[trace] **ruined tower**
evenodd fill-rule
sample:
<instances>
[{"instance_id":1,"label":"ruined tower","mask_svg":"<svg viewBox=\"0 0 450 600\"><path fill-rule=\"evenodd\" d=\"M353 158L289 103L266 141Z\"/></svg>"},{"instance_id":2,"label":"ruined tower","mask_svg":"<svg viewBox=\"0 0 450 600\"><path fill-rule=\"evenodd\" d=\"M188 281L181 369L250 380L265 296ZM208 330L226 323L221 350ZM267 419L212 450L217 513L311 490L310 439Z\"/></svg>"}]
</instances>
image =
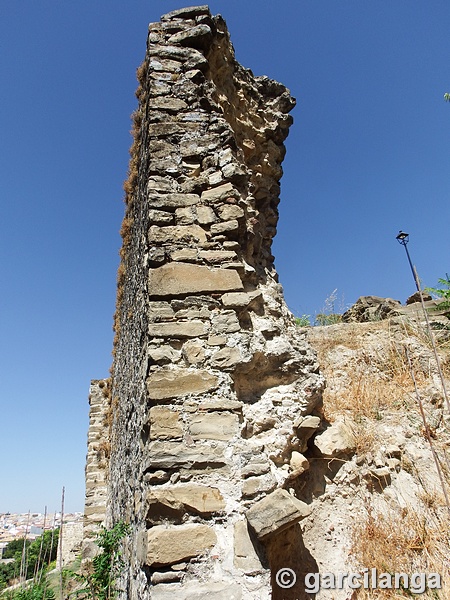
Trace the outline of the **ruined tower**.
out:
<instances>
[{"instance_id":1,"label":"ruined tower","mask_svg":"<svg viewBox=\"0 0 450 600\"><path fill-rule=\"evenodd\" d=\"M211 15L207 5L173 11L149 26L146 58L139 69L138 108L134 115L134 135L128 180L115 321L116 334L111 383L93 382L88 482L87 521L112 523L125 519L132 527L125 543L121 598L142 599L188 598L239 599L278 597L270 581L278 562L289 553L292 563L301 544L298 522L310 511L295 495L295 480L306 468L307 440L319 425L323 382L314 355L285 304L270 249L276 230L285 138L292 120L288 113L296 103L284 86L266 77L257 77L237 63L223 17Z\"/></svg>"}]
</instances>

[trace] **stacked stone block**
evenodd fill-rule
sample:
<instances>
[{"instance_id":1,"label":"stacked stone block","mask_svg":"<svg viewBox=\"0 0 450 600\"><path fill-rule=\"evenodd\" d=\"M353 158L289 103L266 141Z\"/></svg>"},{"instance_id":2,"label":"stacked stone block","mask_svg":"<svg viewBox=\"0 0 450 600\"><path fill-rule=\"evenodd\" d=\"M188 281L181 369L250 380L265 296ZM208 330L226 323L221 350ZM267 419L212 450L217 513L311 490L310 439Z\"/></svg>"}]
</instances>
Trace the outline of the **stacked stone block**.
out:
<instances>
[{"instance_id":1,"label":"stacked stone block","mask_svg":"<svg viewBox=\"0 0 450 600\"><path fill-rule=\"evenodd\" d=\"M284 142L292 119L288 114L295 103L284 86L265 77L256 77L236 62L224 19L211 16L207 5L173 11L150 25L146 58L140 70L139 108L135 116L135 141L132 150L117 307L115 355L112 373L112 404L114 416L106 509L109 524L124 518L133 528L125 543L122 598L242 598L270 598L270 564L264 550L268 542L308 514L308 508L288 491L291 480L300 474L298 455L307 447L301 419L315 411L319 415L323 382L313 353L284 303L270 248L276 229Z\"/></svg>"},{"instance_id":2,"label":"stacked stone block","mask_svg":"<svg viewBox=\"0 0 450 600\"><path fill-rule=\"evenodd\" d=\"M84 515L82 552L84 559L92 558L98 550L95 544L95 536L101 526L105 521L105 516L107 496L107 476L109 465L110 448L109 431L109 424L111 408L109 380L93 380L90 387L89 402L90 406L87 457L85 471L86 491Z\"/></svg>"}]
</instances>

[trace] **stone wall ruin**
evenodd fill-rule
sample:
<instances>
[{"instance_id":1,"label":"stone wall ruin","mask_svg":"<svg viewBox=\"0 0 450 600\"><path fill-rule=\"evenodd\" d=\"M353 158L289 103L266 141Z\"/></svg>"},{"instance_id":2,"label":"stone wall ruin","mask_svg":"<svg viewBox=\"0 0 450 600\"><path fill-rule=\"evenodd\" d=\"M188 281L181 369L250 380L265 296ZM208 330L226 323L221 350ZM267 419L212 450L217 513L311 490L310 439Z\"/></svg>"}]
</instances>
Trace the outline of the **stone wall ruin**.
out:
<instances>
[{"instance_id":1,"label":"stone wall ruin","mask_svg":"<svg viewBox=\"0 0 450 600\"><path fill-rule=\"evenodd\" d=\"M138 72L138 108L135 114L129 176L125 187L127 207L122 229L123 243L119 273L111 390L104 402L111 414L112 428L104 433L111 440L106 501L106 523L125 519L133 528L125 543L121 598L137 599L194 598L223 599L282 598L270 580L280 559L293 566L303 558L299 522L310 510L293 492L293 482L308 468L307 441L320 425L322 380L315 356L285 304L270 248L276 231L284 142L293 119L288 114L296 103L284 86L266 77L257 77L237 63L223 17L211 15L207 5L173 11L149 26L146 57Z\"/></svg>"}]
</instances>

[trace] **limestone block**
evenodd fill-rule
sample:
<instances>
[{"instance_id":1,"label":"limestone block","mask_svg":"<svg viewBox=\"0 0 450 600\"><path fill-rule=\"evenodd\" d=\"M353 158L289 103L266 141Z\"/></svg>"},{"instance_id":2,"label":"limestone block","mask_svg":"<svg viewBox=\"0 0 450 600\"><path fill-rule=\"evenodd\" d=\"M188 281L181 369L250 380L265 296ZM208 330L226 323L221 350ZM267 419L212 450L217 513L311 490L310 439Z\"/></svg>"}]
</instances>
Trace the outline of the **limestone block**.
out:
<instances>
[{"instance_id":1,"label":"limestone block","mask_svg":"<svg viewBox=\"0 0 450 600\"><path fill-rule=\"evenodd\" d=\"M156 363L161 364L165 364L177 362L180 358L180 352L168 345L163 345L156 347L149 347L147 353L151 360Z\"/></svg>"},{"instance_id":2,"label":"limestone block","mask_svg":"<svg viewBox=\"0 0 450 600\"><path fill-rule=\"evenodd\" d=\"M210 202L217 202L229 196L239 197L239 194L232 184L228 182L219 186L203 192L201 195L201 200L205 202L206 204Z\"/></svg>"},{"instance_id":3,"label":"limestone block","mask_svg":"<svg viewBox=\"0 0 450 600\"><path fill-rule=\"evenodd\" d=\"M149 230L148 239L149 243L164 243L176 241L194 242L201 243L206 242L206 233L199 225L182 225L159 227L155 225L152 225Z\"/></svg>"},{"instance_id":4,"label":"limestone block","mask_svg":"<svg viewBox=\"0 0 450 600\"><path fill-rule=\"evenodd\" d=\"M216 222L217 218L212 208L208 206L197 206L197 220L199 224L203 225L207 225Z\"/></svg>"},{"instance_id":5,"label":"limestone block","mask_svg":"<svg viewBox=\"0 0 450 600\"><path fill-rule=\"evenodd\" d=\"M158 487L150 490L145 497L146 516L145 518L147 526L154 525L160 525L168 521L174 524L181 523L186 512L183 505L165 488Z\"/></svg>"},{"instance_id":6,"label":"limestone block","mask_svg":"<svg viewBox=\"0 0 450 600\"><path fill-rule=\"evenodd\" d=\"M300 475L307 470L308 470L310 465L308 459L304 455L297 451L293 451L291 455L290 463L290 467L292 471L291 476L296 477Z\"/></svg>"},{"instance_id":7,"label":"limestone block","mask_svg":"<svg viewBox=\"0 0 450 600\"><path fill-rule=\"evenodd\" d=\"M178 44L195 48L201 48L206 49L212 41L212 33L210 27L204 24L201 24L183 31L181 31L173 35L169 38L168 43Z\"/></svg>"},{"instance_id":8,"label":"limestone block","mask_svg":"<svg viewBox=\"0 0 450 600\"><path fill-rule=\"evenodd\" d=\"M218 346L225 345L227 341L227 337L223 335L211 335L213 336L209 336L207 341L208 345L213 346Z\"/></svg>"},{"instance_id":9,"label":"limestone block","mask_svg":"<svg viewBox=\"0 0 450 600\"><path fill-rule=\"evenodd\" d=\"M277 483L273 477L270 473L261 476L249 477L243 481L242 490L242 495L247 498L252 497L260 493L264 492L268 493L273 491L276 487Z\"/></svg>"},{"instance_id":10,"label":"limestone block","mask_svg":"<svg viewBox=\"0 0 450 600\"><path fill-rule=\"evenodd\" d=\"M239 420L237 415L228 413L214 413L196 414L191 417L189 423L189 428L190 434L194 440L206 439L217 440L228 440L237 435L238 431Z\"/></svg>"},{"instance_id":11,"label":"limestone block","mask_svg":"<svg viewBox=\"0 0 450 600\"><path fill-rule=\"evenodd\" d=\"M344 421L340 420L334 423L322 433L316 436L314 443L324 457L329 458L344 455L352 454L355 450L355 440L351 429Z\"/></svg>"},{"instance_id":12,"label":"limestone block","mask_svg":"<svg viewBox=\"0 0 450 600\"><path fill-rule=\"evenodd\" d=\"M316 416L309 415L307 416L300 416L294 423L294 427L301 430L301 431L306 430L311 430L313 431L318 429L321 423L320 417Z\"/></svg>"},{"instance_id":13,"label":"limestone block","mask_svg":"<svg viewBox=\"0 0 450 600\"><path fill-rule=\"evenodd\" d=\"M170 474L162 470L158 470L153 472L144 474L144 482L153 485L160 485L166 482L170 479Z\"/></svg>"},{"instance_id":14,"label":"limestone block","mask_svg":"<svg viewBox=\"0 0 450 600\"><path fill-rule=\"evenodd\" d=\"M205 250L199 252L199 257L210 263L215 263L234 260L238 257L234 251L216 250Z\"/></svg>"},{"instance_id":15,"label":"limestone block","mask_svg":"<svg viewBox=\"0 0 450 600\"><path fill-rule=\"evenodd\" d=\"M232 150L230 149L232 148L227 148L219 152L219 159L218 163L220 167L225 166L223 165L227 164L234 159L234 155Z\"/></svg>"},{"instance_id":16,"label":"limestone block","mask_svg":"<svg viewBox=\"0 0 450 600\"><path fill-rule=\"evenodd\" d=\"M226 165L222 168L223 175L228 179L237 179L247 175L246 170L242 168L239 164L235 163L231 163Z\"/></svg>"},{"instance_id":17,"label":"limestone block","mask_svg":"<svg viewBox=\"0 0 450 600\"><path fill-rule=\"evenodd\" d=\"M242 281L236 271L210 268L206 266L178 263L170 263L155 269L151 269L149 273L149 291L151 297L172 296L209 292L231 291L243 289Z\"/></svg>"},{"instance_id":18,"label":"limestone block","mask_svg":"<svg viewBox=\"0 0 450 600\"><path fill-rule=\"evenodd\" d=\"M173 251L170 255L172 260L177 261L185 261L189 262L197 260L197 250L190 248L186 248L182 249Z\"/></svg>"},{"instance_id":19,"label":"limestone block","mask_svg":"<svg viewBox=\"0 0 450 600\"><path fill-rule=\"evenodd\" d=\"M152 102L152 108L156 110L162 110L173 113L178 113L189 106L182 100L177 98L169 97L157 97Z\"/></svg>"},{"instance_id":20,"label":"limestone block","mask_svg":"<svg viewBox=\"0 0 450 600\"><path fill-rule=\"evenodd\" d=\"M162 583L170 583L176 581L180 581L183 577L183 572L167 571L165 572L153 572L151 578L152 585L156 585Z\"/></svg>"},{"instance_id":21,"label":"limestone block","mask_svg":"<svg viewBox=\"0 0 450 600\"><path fill-rule=\"evenodd\" d=\"M156 183L153 178L150 180L148 185L149 197L149 201L153 209L175 209L179 207L185 207L194 205L198 203L200 199L199 195L193 194L167 193L168 194L155 194L153 186L158 185L158 189L165 191L163 183L160 178ZM166 187L170 187L168 183Z\"/></svg>"},{"instance_id":22,"label":"limestone block","mask_svg":"<svg viewBox=\"0 0 450 600\"><path fill-rule=\"evenodd\" d=\"M149 302L148 307L149 305L148 316L150 320L172 319L174 316L174 311L168 302L157 301L155 302Z\"/></svg>"},{"instance_id":23,"label":"limestone block","mask_svg":"<svg viewBox=\"0 0 450 600\"><path fill-rule=\"evenodd\" d=\"M285 489L277 489L269 495L255 503L246 513L247 520L259 539L263 540L269 536L280 532L296 523L310 514L311 510L309 506L292 496Z\"/></svg>"},{"instance_id":24,"label":"limestone block","mask_svg":"<svg viewBox=\"0 0 450 600\"><path fill-rule=\"evenodd\" d=\"M198 403L198 410L218 410L237 411L242 412L243 403L239 401L231 399L227 397L220 397L218 398L207 399Z\"/></svg>"},{"instance_id":25,"label":"limestone block","mask_svg":"<svg viewBox=\"0 0 450 600\"><path fill-rule=\"evenodd\" d=\"M263 570L263 568L254 547L249 534L247 522L243 521L238 521L234 527L234 564L236 568L243 570L246 574L251 575L257 574Z\"/></svg>"},{"instance_id":26,"label":"limestone block","mask_svg":"<svg viewBox=\"0 0 450 600\"><path fill-rule=\"evenodd\" d=\"M157 192L162 192L167 193L175 191L175 186L173 178L169 177L159 176L153 176L148 179L147 189L150 198L153 198Z\"/></svg>"},{"instance_id":27,"label":"limestone block","mask_svg":"<svg viewBox=\"0 0 450 600\"><path fill-rule=\"evenodd\" d=\"M196 524L167 527L163 525L153 527L148 531L146 564L149 566L160 566L173 564L202 554L215 545L217 540L215 532L207 525Z\"/></svg>"},{"instance_id":28,"label":"limestone block","mask_svg":"<svg viewBox=\"0 0 450 600\"><path fill-rule=\"evenodd\" d=\"M201 15L210 15L209 7L206 5L199 6L193 6L174 10L161 16L161 22L169 21L175 19L191 19Z\"/></svg>"},{"instance_id":29,"label":"limestone block","mask_svg":"<svg viewBox=\"0 0 450 600\"><path fill-rule=\"evenodd\" d=\"M297 431L297 436L300 441L300 445L299 450L302 452L306 451L308 446L308 441L311 437L317 430L320 427L321 421L320 417L308 415L309 416L301 416L294 421L294 426Z\"/></svg>"},{"instance_id":30,"label":"limestone block","mask_svg":"<svg viewBox=\"0 0 450 600\"><path fill-rule=\"evenodd\" d=\"M218 314L213 317L212 322L212 327L215 333L234 333L240 331L240 324L235 312L232 310L224 310Z\"/></svg>"},{"instance_id":31,"label":"limestone block","mask_svg":"<svg viewBox=\"0 0 450 600\"><path fill-rule=\"evenodd\" d=\"M200 137L191 138L185 140L180 143L180 151L183 158L195 159L200 160L200 157L204 156L218 147L220 143L220 137L217 135L211 135L205 134Z\"/></svg>"},{"instance_id":32,"label":"limestone block","mask_svg":"<svg viewBox=\"0 0 450 600\"><path fill-rule=\"evenodd\" d=\"M214 367L222 369L225 369L233 367L241 361L241 354L239 348L235 347L225 347L215 353L211 359L210 364Z\"/></svg>"},{"instance_id":33,"label":"limestone block","mask_svg":"<svg viewBox=\"0 0 450 600\"><path fill-rule=\"evenodd\" d=\"M177 60L181 59L184 63L184 68L187 70L198 69L203 72L208 68L209 64L207 60L200 51L193 48L169 45L163 46L155 44L151 44L148 49L148 56L155 56L159 58L167 58ZM204 115L204 119L208 119L208 116Z\"/></svg>"},{"instance_id":34,"label":"limestone block","mask_svg":"<svg viewBox=\"0 0 450 600\"><path fill-rule=\"evenodd\" d=\"M213 173L208 177L208 182L210 186L213 186L221 184L224 180L223 173L220 171Z\"/></svg>"},{"instance_id":35,"label":"limestone block","mask_svg":"<svg viewBox=\"0 0 450 600\"><path fill-rule=\"evenodd\" d=\"M168 82L172 79L166 76L171 74L170 72L160 71L158 74L158 71L152 71L150 77L149 94L151 97L161 95L165 95L170 93L172 89ZM153 129L153 136L158 134L155 134L155 129ZM157 76L160 75L160 77Z\"/></svg>"},{"instance_id":36,"label":"limestone block","mask_svg":"<svg viewBox=\"0 0 450 600\"><path fill-rule=\"evenodd\" d=\"M172 469L211 466L224 466L225 460L222 447L207 447L203 445L197 446L188 446L181 442L173 442L151 441L147 447L147 456L144 470Z\"/></svg>"},{"instance_id":37,"label":"limestone block","mask_svg":"<svg viewBox=\"0 0 450 600\"><path fill-rule=\"evenodd\" d=\"M183 434L183 428L179 412L163 406L155 406L150 409L149 419L150 425L150 439L174 439L181 438Z\"/></svg>"},{"instance_id":38,"label":"limestone block","mask_svg":"<svg viewBox=\"0 0 450 600\"><path fill-rule=\"evenodd\" d=\"M256 292L247 293L243 292L236 292L226 293L222 296L221 300L223 305L227 307L243 307L247 306L254 300L261 297L261 292Z\"/></svg>"},{"instance_id":39,"label":"limestone block","mask_svg":"<svg viewBox=\"0 0 450 600\"><path fill-rule=\"evenodd\" d=\"M173 222L173 215L169 212L157 210L149 210L149 219L151 223L158 224L169 224Z\"/></svg>"},{"instance_id":40,"label":"limestone block","mask_svg":"<svg viewBox=\"0 0 450 600\"><path fill-rule=\"evenodd\" d=\"M150 81L150 90L152 90L154 84L158 84L166 85L171 88L171 86L168 86L168 82L172 82L172 75L170 72L158 71L152 71L149 73ZM156 93L152 95L157 95Z\"/></svg>"},{"instance_id":41,"label":"limestone block","mask_svg":"<svg viewBox=\"0 0 450 600\"><path fill-rule=\"evenodd\" d=\"M190 321L184 321L162 322L150 323L148 329L149 335L155 337L168 337L179 338L198 337L206 334L209 328L209 324L198 320L194 320Z\"/></svg>"},{"instance_id":42,"label":"limestone block","mask_svg":"<svg viewBox=\"0 0 450 600\"><path fill-rule=\"evenodd\" d=\"M172 144L164 140L154 139L149 142L149 151L152 159L164 159L172 154L176 151L176 147ZM178 68L180 66L178 63Z\"/></svg>"},{"instance_id":43,"label":"limestone block","mask_svg":"<svg viewBox=\"0 0 450 600\"><path fill-rule=\"evenodd\" d=\"M221 220L226 221L234 220L242 218L244 215L243 209L236 205L225 204L225 205L219 207L218 212Z\"/></svg>"},{"instance_id":44,"label":"limestone block","mask_svg":"<svg viewBox=\"0 0 450 600\"><path fill-rule=\"evenodd\" d=\"M150 172L161 172L170 173L176 176L180 173L180 162L178 158L174 155L169 155L164 158L159 158L150 156L148 169L149 168Z\"/></svg>"},{"instance_id":45,"label":"limestone block","mask_svg":"<svg viewBox=\"0 0 450 600\"><path fill-rule=\"evenodd\" d=\"M229 221L225 221L217 223L211 225L211 229L210 230L212 235L218 235L230 232L234 232L238 230L239 224L237 220L231 220Z\"/></svg>"},{"instance_id":46,"label":"limestone block","mask_svg":"<svg viewBox=\"0 0 450 600\"><path fill-rule=\"evenodd\" d=\"M203 516L208 516L213 513L225 510L225 502L219 489L205 485L190 483L153 490L150 493L161 500L166 495L173 497L175 501L182 505L188 510Z\"/></svg>"},{"instance_id":47,"label":"limestone block","mask_svg":"<svg viewBox=\"0 0 450 600\"><path fill-rule=\"evenodd\" d=\"M175 216L177 225L190 225L194 223L194 213L192 207L182 207L175 210Z\"/></svg>"},{"instance_id":48,"label":"limestone block","mask_svg":"<svg viewBox=\"0 0 450 600\"><path fill-rule=\"evenodd\" d=\"M176 318L183 319L195 319L199 318L202 319L209 320L210 316L210 312L206 306L201 307L192 307L188 309L179 310L176 314Z\"/></svg>"},{"instance_id":49,"label":"limestone block","mask_svg":"<svg viewBox=\"0 0 450 600\"><path fill-rule=\"evenodd\" d=\"M241 247L240 243L237 241L225 240L223 243L223 247L229 250L233 250L238 251ZM258 292L260 296L261 293L262 292Z\"/></svg>"},{"instance_id":50,"label":"limestone block","mask_svg":"<svg viewBox=\"0 0 450 600\"><path fill-rule=\"evenodd\" d=\"M164 369L150 374L147 380L147 388L150 400L160 400L184 396L188 394L200 394L216 388L218 384L218 378L207 371L198 369L192 370L180 368L174 369Z\"/></svg>"},{"instance_id":51,"label":"limestone block","mask_svg":"<svg viewBox=\"0 0 450 600\"><path fill-rule=\"evenodd\" d=\"M151 247L153 248L149 248L148 255L148 262L149 266L154 267L159 265L165 262L166 256L164 249L156 247Z\"/></svg>"},{"instance_id":52,"label":"limestone block","mask_svg":"<svg viewBox=\"0 0 450 600\"><path fill-rule=\"evenodd\" d=\"M203 362L205 358L205 353L204 349L201 344L197 341L188 341L183 345L182 352L184 357L189 364L198 364Z\"/></svg>"},{"instance_id":53,"label":"limestone block","mask_svg":"<svg viewBox=\"0 0 450 600\"><path fill-rule=\"evenodd\" d=\"M199 583L195 581L190 581L182 584L162 584L152 587L152 600L242 600L242 591L240 585L230 581L203 583Z\"/></svg>"},{"instance_id":54,"label":"limestone block","mask_svg":"<svg viewBox=\"0 0 450 600\"><path fill-rule=\"evenodd\" d=\"M266 473L270 470L270 466L268 461L258 460L254 460L247 465L241 468L241 477L243 478L262 475Z\"/></svg>"},{"instance_id":55,"label":"limestone block","mask_svg":"<svg viewBox=\"0 0 450 600\"><path fill-rule=\"evenodd\" d=\"M168 59L159 60L152 58L149 63L149 68L153 71L158 71L179 72L181 69L181 62Z\"/></svg>"}]
</instances>

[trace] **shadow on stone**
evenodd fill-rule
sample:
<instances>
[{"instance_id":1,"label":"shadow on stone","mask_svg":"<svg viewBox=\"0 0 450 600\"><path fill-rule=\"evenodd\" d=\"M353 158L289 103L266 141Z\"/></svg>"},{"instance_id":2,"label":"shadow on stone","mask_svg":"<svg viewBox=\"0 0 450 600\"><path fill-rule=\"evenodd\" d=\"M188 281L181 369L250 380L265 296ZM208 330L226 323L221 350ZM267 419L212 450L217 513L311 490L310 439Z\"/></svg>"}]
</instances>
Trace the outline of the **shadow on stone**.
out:
<instances>
[{"instance_id":1,"label":"shadow on stone","mask_svg":"<svg viewBox=\"0 0 450 600\"><path fill-rule=\"evenodd\" d=\"M315 598L315 594L308 593L305 589L305 576L309 573L316 573L320 570L316 561L304 544L300 525L297 524L273 536L266 543L266 550L271 570L272 600L308 600ZM291 588L281 586L291 584L290 573L287 569L292 570L296 577L295 583Z\"/></svg>"}]
</instances>

